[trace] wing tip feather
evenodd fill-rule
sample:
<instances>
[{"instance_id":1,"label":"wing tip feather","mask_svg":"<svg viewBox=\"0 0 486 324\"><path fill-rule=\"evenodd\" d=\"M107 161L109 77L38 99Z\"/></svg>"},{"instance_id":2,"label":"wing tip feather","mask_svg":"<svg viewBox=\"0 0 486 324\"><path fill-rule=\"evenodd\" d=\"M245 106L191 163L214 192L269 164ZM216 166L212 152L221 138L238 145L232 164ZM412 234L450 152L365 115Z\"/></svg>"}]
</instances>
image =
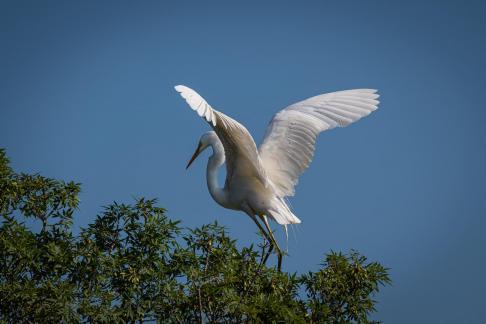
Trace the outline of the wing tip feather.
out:
<instances>
[{"instance_id":1,"label":"wing tip feather","mask_svg":"<svg viewBox=\"0 0 486 324\"><path fill-rule=\"evenodd\" d=\"M189 88L183 85L176 85L175 87L174 85L174 89L178 92L181 93Z\"/></svg>"}]
</instances>

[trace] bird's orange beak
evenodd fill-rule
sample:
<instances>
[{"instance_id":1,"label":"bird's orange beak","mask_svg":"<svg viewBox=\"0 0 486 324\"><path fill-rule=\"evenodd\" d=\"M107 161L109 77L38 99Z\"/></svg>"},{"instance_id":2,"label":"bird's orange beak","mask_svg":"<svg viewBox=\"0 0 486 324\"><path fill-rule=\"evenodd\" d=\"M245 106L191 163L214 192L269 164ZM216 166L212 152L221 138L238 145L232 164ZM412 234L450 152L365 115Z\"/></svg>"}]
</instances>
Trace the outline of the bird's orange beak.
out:
<instances>
[{"instance_id":1,"label":"bird's orange beak","mask_svg":"<svg viewBox=\"0 0 486 324\"><path fill-rule=\"evenodd\" d=\"M201 152L201 149L202 145L200 141L193 155L189 161L186 167L186 171L189 167Z\"/></svg>"}]
</instances>

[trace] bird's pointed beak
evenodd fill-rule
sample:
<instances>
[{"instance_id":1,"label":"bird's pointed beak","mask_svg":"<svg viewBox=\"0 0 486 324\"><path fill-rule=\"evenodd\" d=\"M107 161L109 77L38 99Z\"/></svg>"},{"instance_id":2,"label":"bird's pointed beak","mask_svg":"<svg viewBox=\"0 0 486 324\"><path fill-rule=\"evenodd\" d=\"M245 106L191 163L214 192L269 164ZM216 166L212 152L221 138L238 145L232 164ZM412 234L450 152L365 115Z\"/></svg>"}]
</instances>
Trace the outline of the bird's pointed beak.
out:
<instances>
[{"instance_id":1,"label":"bird's pointed beak","mask_svg":"<svg viewBox=\"0 0 486 324\"><path fill-rule=\"evenodd\" d=\"M202 145L200 141L193 155L189 161L186 167L186 171L188 169L193 162L201 152L201 149Z\"/></svg>"}]
</instances>

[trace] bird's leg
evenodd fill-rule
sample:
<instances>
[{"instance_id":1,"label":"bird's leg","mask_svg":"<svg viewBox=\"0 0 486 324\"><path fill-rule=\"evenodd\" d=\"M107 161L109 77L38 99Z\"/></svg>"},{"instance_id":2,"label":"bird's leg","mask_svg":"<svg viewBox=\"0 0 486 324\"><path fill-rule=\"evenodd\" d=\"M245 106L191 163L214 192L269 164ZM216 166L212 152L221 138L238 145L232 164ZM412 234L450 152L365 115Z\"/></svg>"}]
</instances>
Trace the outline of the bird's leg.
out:
<instances>
[{"instance_id":1,"label":"bird's leg","mask_svg":"<svg viewBox=\"0 0 486 324\"><path fill-rule=\"evenodd\" d=\"M259 215L263 222L269 234L273 244L271 245L274 245L277 251L278 259L278 269L280 272L281 268L282 258L283 254L278 244L268 223L267 217Z\"/></svg>"},{"instance_id":2,"label":"bird's leg","mask_svg":"<svg viewBox=\"0 0 486 324\"><path fill-rule=\"evenodd\" d=\"M258 227L264 236L264 238L270 241L270 239L268 235L256 218L253 214L251 217L252 219Z\"/></svg>"},{"instance_id":3,"label":"bird's leg","mask_svg":"<svg viewBox=\"0 0 486 324\"><path fill-rule=\"evenodd\" d=\"M264 245L263 245L261 258L260 265L265 264L267 264L266 263L274 248L274 244L273 244L272 240L266 238L268 237L264 236L263 238L264 242ZM268 251L265 251L266 246L266 242L268 239Z\"/></svg>"},{"instance_id":4,"label":"bird's leg","mask_svg":"<svg viewBox=\"0 0 486 324\"><path fill-rule=\"evenodd\" d=\"M271 254L271 253L273 250L274 246L272 242L270 240L269 242L270 244L269 249L266 254L264 258L262 260L262 264L265 264L268 258Z\"/></svg>"},{"instance_id":5,"label":"bird's leg","mask_svg":"<svg viewBox=\"0 0 486 324\"><path fill-rule=\"evenodd\" d=\"M261 264L265 264L269 256L273 249L273 244L271 238L265 230L257 219L253 214L248 213L248 214L258 227L261 232L262 232L264 240L267 239L270 244L269 250L265 253L262 253L262 260Z\"/></svg>"},{"instance_id":6,"label":"bird's leg","mask_svg":"<svg viewBox=\"0 0 486 324\"><path fill-rule=\"evenodd\" d=\"M263 240L262 253L261 257L260 266L263 264L266 264L268 258L271 254L273 250L273 244L271 240L268 240L264 235ZM268 251L266 251L267 245L267 240L268 242Z\"/></svg>"}]
</instances>

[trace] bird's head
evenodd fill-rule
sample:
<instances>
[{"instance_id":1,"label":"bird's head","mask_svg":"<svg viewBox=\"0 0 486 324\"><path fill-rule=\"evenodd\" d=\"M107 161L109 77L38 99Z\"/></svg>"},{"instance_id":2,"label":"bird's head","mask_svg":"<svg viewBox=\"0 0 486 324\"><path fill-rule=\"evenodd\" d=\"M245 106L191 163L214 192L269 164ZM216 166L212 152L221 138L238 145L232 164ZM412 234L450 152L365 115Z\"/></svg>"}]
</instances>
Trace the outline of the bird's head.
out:
<instances>
[{"instance_id":1,"label":"bird's head","mask_svg":"<svg viewBox=\"0 0 486 324\"><path fill-rule=\"evenodd\" d=\"M200 137L198 144L198 145L193 155L189 161L186 167L187 170L189 167L193 162L199 155L202 152L207 148L219 142L219 139L214 131L210 131L205 133Z\"/></svg>"}]
</instances>

